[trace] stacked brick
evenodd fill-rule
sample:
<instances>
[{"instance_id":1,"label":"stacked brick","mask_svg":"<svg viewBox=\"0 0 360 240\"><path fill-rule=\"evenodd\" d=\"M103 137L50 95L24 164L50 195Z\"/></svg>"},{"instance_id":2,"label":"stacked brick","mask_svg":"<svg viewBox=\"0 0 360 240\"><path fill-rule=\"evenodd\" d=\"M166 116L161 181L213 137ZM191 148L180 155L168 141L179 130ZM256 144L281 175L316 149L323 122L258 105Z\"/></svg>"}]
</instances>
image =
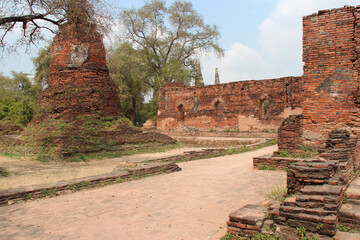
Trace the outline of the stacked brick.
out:
<instances>
[{"instance_id":1,"label":"stacked brick","mask_svg":"<svg viewBox=\"0 0 360 240\"><path fill-rule=\"evenodd\" d=\"M303 119L302 115L291 115L282 122L278 131L278 147L279 151L283 150L292 151L298 150L301 147L302 143L301 137L302 135L302 119Z\"/></svg>"},{"instance_id":2,"label":"stacked brick","mask_svg":"<svg viewBox=\"0 0 360 240\"><path fill-rule=\"evenodd\" d=\"M302 77L286 77L284 78L255 81L243 81L204 86L187 87L183 84L174 82L165 85L160 89L157 127L161 130L174 131L174 130L185 131L209 131L210 129L217 130L234 130L243 131L269 129L277 129L283 120L293 112L301 111L301 101L300 97L302 86ZM265 111L264 101L269 101L269 108ZM184 113L182 118L178 118L182 110Z\"/></svg>"},{"instance_id":3,"label":"stacked brick","mask_svg":"<svg viewBox=\"0 0 360 240\"><path fill-rule=\"evenodd\" d=\"M342 204L344 193L351 179L354 175L354 167L357 163L354 153L357 148L358 138L345 129L336 129L329 134L329 138L326 142L326 148L322 150L321 155L325 160L318 160L295 162L289 166L287 176L287 187L290 194L297 193L292 197L287 199L279 208L274 210L271 214L278 224L288 225L292 227L304 227L311 231L331 236L335 235L339 217L339 210Z\"/></svg>"},{"instance_id":4,"label":"stacked brick","mask_svg":"<svg viewBox=\"0 0 360 240\"><path fill-rule=\"evenodd\" d=\"M275 222L282 225L288 225L292 227L303 227L310 231L331 236L335 235L337 227L338 218L337 214L342 202L342 195L345 188L341 186L326 185L314 186L310 185L300 189L300 194L287 199L280 206L278 212L275 208L271 214L274 218Z\"/></svg>"},{"instance_id":5,"label":"stacked brick","mask_svg":"<svg viewBox=\"0 0 360 240\"><path fill-rule=\"evenodd\" d=\"M309 160L307 161L303 161L295 162L289 165L287 175L287 184L288 194L293 194L298 191L302 188L307 185L321 185L325 183L329 179L335 175L335 163L327 161L318 161L314 160L314 161Z\"/></svg>"},{"instance_id":6,"label":"stacked brick","mask_svg":"<svg viewBox=\"0 0 360 240\"><path fill-rule=\"evenodd\" d=\"M319 149L322 157L332 162L336 163L337 169L337 175L332 179L329 182L333 184L340 184L338 183L346 184L351 178L355 170L359 168L359 162L360 162L358 153L359 147L359 142L358 137L351 133L345 129L336 129L330 133L325 148Z\"/></svg>"},{"instance_id":7,"label":"stacked brick","mask_svg":"<svg viewBox=\"0 0 360 240\"><path fill-rule=\"evenodd\" d=\"M261 232L261 229L264 223L265 217L265 210L262 206L248 204L241 208L235 212L229 215L229 220L227 223L227 228L228 232L234 235L245 236L256 234Z\"/></svg>"},{"instance_id":8,"label":"stacked brick","mask_svg":"<svg viewBox=\"0 0 360 240\"><path fill-rule=\"evenodd\" d=\"M270 155L262 155L264 156L254 157L253 160L253 164L254 168L259 168L260 166L273 167L277 169L278 170L287 170L290 164L293 164L291 163L302 161L301 159L296 159L284 157L277 157Z\"/></svg>"}]
</instances>

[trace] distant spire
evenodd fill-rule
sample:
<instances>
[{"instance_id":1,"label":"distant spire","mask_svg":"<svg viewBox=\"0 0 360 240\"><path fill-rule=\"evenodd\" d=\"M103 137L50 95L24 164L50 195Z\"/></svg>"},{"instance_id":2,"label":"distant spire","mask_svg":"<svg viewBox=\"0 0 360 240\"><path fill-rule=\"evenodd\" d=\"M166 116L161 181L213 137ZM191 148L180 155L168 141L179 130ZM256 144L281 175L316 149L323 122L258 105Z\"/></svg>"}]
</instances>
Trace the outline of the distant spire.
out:
<instances>
[{"instance_id":1,"label":"distant spire","mask_svg":"<svg viewBox=\"0 0 360 240\"><path fill-rule=\"evenodd\" d=\"M220 84L219 73L218 72L218 68L215 68L215 84Z\"/></svg>"},{"instance_id":2,"label":"distant spire","mask_svg":"<svg viewBox=\"0 0 360 240\"><path fill-rule=\"evenodd\" d=\"M196 76L195 77L195 86L204 86L204 82L201 70L200 61L201 60L196 60L195 67Z\"/></svg>"}]
</instances>

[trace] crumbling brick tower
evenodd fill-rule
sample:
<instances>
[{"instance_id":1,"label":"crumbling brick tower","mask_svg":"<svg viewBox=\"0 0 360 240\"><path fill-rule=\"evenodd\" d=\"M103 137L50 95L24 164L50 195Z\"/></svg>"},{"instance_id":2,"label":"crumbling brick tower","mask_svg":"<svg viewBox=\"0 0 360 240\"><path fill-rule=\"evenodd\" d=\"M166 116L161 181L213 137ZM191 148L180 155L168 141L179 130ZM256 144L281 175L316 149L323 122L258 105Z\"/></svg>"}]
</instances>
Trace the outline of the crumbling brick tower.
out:
<instances>
[{"instance_id":1,"label":"crumbling brick tower","mask_svg":"<svg viewBox=\"0 0 360 240\"><path fill-rule=\"evenodd\" d=\"M65 24L60 27L59 32L55 38L51 47L51 57L50 72L48 80L49 87L43 92L39 103L41 109L46 111L38 111L34 119L35 122L40 122L48 118L55 119L74 120L80 116L89 116L93 115L117 117L122 114L117 87L111 79L106 65L105 50L102 40L102 36L97 32L93 26L90 26L87 33L80 32L81 28L73 24Z\"/></svg>"},{"instance_id":2,"label":"crumbling brick tower","mask_svg":"<svg viewBox=\"0 0 360 240\"><path fill-rule=\"evenodd\" d=\"M38 107L31 122L24 133L28 143L37 151L49 158L61 158L80 153L98 152L104 150L116 151L121 149L121 145L151 141L168 142L172 141L162 136L160 141L158 135L143 135L140 130L133 128L123 118L117 86L109 76L109 72L106 63L105 50L102 39L102 35L96 31L96 26L88 22L86 17L81 16L82 12L73 11L69 17L69 21L59 26L59 32L54 39L51 48L50 72L48 82L49 87L42 93Z\"/></svg>"}]
</instances>

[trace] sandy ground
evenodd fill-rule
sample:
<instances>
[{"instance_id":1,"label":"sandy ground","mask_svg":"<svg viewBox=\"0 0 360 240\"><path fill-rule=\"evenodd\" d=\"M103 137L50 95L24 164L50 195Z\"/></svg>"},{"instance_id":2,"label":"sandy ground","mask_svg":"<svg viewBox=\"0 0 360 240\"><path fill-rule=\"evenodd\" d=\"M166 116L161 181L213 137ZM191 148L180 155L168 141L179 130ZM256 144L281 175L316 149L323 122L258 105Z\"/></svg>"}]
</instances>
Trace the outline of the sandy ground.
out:
<instances>
[{"instance_id":1,"label":"sandy ground","mask_svg":"<svg viewBox=\"0 0 360 240\"><path fill-rule=\"evenodd\" d=\"M286 185L286 171L264 171L254 170L252 166L252 157L270 153L277 149L275 145L255 151L223 157L179 163L182 171L169 174L159 175L134 181L111 185L101 188L77 192L72 194L7 206L0 207L0 239L15 240L32 240L36 239L47 240L71 240L75 239L94 240L102 239L111 240L211 240L219 239L226 233L226 222L230 213L249 203L257 204L265 200L266 193L275 185Z\"/></svg>"},{"instance_id":2,"label":"sandy ground","mask_svg":"<svg viewBox=\"0 0 360 240\"><path fill-rule=\"evenodd\" d=\"M174 149L166 152L139 154L109 159L93 160L85 162L45 162L45 163L27 159L19 159L0 156L0 166L6 169L11 174L7 177L0 177L0 190L25 186L55 182L103 174L112 173L121 162L134 162L154 159L171 156L182 154L183 152L197 150L202 148L180 148L178 149Z\"/></svg>"}]
</instances>

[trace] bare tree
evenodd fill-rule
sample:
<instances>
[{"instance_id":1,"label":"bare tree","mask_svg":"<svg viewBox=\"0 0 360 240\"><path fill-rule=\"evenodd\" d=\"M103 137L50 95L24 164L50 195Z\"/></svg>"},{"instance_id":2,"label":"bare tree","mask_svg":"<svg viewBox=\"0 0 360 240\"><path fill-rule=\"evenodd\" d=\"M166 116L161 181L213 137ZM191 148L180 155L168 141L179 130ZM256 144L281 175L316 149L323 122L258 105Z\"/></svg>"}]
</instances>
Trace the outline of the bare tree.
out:
<instances>
[{"instance_id":1,"label":"bare tree","mask_svg":"<svg viewBox=\"0 0 360 240\"><path fill-rule=\"evenodd\" d=\"M108 28L108 21L111 15L108 11L109 9L103 0L0 0L0 46L2 50L11 46L7 39L9 34L14 32L18 35L15 44L27 44L29 45L36 42L36 41L44 39L44 30L56 33L57 29L57 26L65 22L86 23L95 24L101 32L105 32Z\"/></svg>"}]
</instances>

